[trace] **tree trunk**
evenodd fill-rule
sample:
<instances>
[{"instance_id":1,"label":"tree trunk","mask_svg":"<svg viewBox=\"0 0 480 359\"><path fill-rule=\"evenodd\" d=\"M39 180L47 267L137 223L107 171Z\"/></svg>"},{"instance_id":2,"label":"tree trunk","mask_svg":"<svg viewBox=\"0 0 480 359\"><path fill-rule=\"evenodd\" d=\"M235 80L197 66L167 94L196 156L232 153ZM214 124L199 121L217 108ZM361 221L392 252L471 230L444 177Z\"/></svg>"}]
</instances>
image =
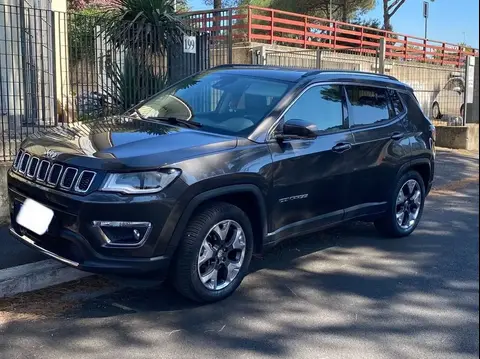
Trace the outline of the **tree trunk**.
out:
<instances>
[{"instance_id":1,"label":"tree trunk","mask_svg":"<svg viewBox=\"0 0 480 359\"><path fill-rule=\"evenodd\" d=\"M389 30L391 28L390 25L390 17L388 13L388 0L383 0L383 20L384 24L383 26L385 30Z\"/></svg>"},{"instance_id":2,"label":"tree trunk","mask_svg":"<svg viewBox=\"0 0 480 359\"><path fill-rule=\"evenodd\" d=\"M221 9L222 7L222 0L214 0L213 5L214 3L214 9Z\"/></svg>"},{"instance_id":3,"label":"tree trunk","mask_svg":"<svg viewBox=\"0 0 480 359\"><path fill-rule=\"evenodd\" d=\"M347 0L344 0L343 3L343 16L342 21L346 23L347 21L348 23L348 17L347 10L348 6L347 4Z\"/></svg>"}]
</instances>

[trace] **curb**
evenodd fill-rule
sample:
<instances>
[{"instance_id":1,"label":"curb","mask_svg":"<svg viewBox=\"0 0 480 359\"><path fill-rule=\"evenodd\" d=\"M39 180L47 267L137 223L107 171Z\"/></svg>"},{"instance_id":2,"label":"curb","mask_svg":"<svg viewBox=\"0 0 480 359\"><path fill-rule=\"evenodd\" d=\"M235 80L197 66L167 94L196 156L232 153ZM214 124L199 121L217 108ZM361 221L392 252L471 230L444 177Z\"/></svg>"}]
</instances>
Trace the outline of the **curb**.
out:
<instances>
[{"instance_id":1,"label":"curb","mask_svg":"<svg viewBox=\"0 0 480 359\"><path fill-rule=\"evenodd\" d=\"M83 272L73 268L65 266L61 263L54 260L49 259L37 262L18 266L0 270L0 298L9 297L21 293L37 290L75 280L92 275L91 273Z\"/></svg>"}]
</instances>

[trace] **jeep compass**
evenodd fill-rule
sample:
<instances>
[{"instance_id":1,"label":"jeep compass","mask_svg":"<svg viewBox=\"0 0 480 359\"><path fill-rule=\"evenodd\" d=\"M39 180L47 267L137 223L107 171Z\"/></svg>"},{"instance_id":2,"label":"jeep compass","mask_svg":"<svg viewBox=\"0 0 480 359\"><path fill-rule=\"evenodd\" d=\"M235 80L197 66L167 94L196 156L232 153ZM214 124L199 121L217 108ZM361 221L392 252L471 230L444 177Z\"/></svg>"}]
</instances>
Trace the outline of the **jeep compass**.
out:
<instances>
[{"instance_id":1,"label":"jeep compass","mask_svg":"<svg viewBox=\"0 0 480 359\"><path fill-rule=\"evenodd\" d=\"M426 196L434 178L435 128L422 112L411 88L390 76L344 71L324 71L233 65L218 67L192 76L169 87L121 115L90 122L80 122L31 136L22 143L8 176L12 234L23 243L70 266L89 272L170 280L180 293L198 302L215 302L233 293L247 273L252 256L288 238L310 233L350 220L372 221L384 236L403 237L412 233L420 221Z\"/></svg>"}]
</instances>

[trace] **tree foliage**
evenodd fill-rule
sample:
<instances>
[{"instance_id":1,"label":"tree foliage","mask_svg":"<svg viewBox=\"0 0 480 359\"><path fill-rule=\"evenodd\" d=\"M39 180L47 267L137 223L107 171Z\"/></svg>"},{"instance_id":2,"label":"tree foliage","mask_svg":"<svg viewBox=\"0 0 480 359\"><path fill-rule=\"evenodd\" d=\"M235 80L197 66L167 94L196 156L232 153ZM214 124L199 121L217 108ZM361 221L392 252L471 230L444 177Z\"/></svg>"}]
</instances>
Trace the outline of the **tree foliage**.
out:
<instances>
[{"instance_id":1,"label":"tree foliage","mask_svg":"<svg viewBox=\"0 0 480 359\"><path fill-rule=\"evenodd\" d=\"M105 12L103 26L108 40L117 48L123 47L131 51L137 51L163 54L165 50L169 45L181 43L185 27L184 23L174 14L173 0L111 0L111 4L105 8Z\"/></svg>"},{"instance_id":2,"label":"tree foliage","mask_svg":"<svg viewBox=\"0 0 480 359\"><path fill-rule=\"evenodd\" d=\"M101 8L106 6L110 6L114 5L114 1L110 0L67 0L67 6L68 10L79 11L86 9L97 8ZM176 0L176 6L177 12L185 12L191 10L187 0Z\"/></svg>"},{"instance_id":3,"label":"tree foliage","mask_svg":"<svg viewBox=\"0 0 480 359\"><path fill-rule=\"evenodd\" d=\"M222 7L230 7L252 5L277 9L297 13L325 18L329 18L330 12L330 0L225 0L221 1L217 0L205 0L207 5L214 5ZM332 15L333 19L347 21L365 13L375 7L375 0L332 0Z\"/></svg>"}]
</instances>

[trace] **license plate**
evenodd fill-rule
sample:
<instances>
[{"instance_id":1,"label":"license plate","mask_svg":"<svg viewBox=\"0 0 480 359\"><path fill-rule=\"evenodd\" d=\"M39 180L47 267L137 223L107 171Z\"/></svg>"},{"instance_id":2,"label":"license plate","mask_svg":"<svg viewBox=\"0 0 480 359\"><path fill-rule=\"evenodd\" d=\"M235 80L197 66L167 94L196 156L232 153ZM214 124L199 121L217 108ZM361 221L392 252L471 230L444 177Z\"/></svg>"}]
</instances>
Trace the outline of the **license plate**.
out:
<instances>
[{"instance_id":1,"label":"license plate","mask_svg":"<svg viewBox=\"0 0 480 359\"><path fill-rule=\"evenodd\" d=\"M30 199L26 199L24 203L21 207L19 212L16 218L16 222L20 225L30 230L38 235L42 235L46 233L53 218L54 212L50 209L35 201Z\"/></svg>"}]
</instances>

